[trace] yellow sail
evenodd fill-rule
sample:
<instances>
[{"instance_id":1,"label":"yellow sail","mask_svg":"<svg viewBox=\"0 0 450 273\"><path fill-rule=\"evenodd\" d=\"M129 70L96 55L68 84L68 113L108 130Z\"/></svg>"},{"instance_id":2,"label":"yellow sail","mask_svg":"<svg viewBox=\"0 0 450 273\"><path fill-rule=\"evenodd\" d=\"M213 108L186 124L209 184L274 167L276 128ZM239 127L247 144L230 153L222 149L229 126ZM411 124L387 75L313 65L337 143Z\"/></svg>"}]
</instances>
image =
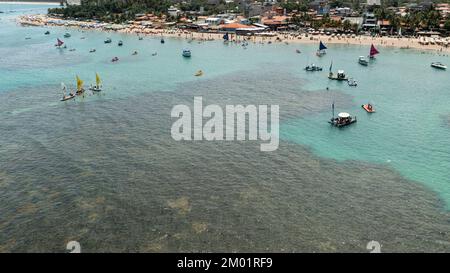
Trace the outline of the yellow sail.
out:
<instances>
[{"instance_id":1,"label":"yellow sail","mask_svg":"<svg viewBox=\"0 0 450 273\"><path fill-rule=\"evenodd\" d=\"M96 83L97 87L99 87L101 82L100 75L99 77L98 73L96 73Z\"/></svg>"},{"instance_id":2,"label":"yellow sail","mask_svg":"<svg viewBox=\"0 0 450 273\"><path fill-rule=\"evenodd\" d=\"M79 91L83 90L83 84L84 82L77 76L76 75L77 83L77 90Z\"/></svg>"}]
</instances>

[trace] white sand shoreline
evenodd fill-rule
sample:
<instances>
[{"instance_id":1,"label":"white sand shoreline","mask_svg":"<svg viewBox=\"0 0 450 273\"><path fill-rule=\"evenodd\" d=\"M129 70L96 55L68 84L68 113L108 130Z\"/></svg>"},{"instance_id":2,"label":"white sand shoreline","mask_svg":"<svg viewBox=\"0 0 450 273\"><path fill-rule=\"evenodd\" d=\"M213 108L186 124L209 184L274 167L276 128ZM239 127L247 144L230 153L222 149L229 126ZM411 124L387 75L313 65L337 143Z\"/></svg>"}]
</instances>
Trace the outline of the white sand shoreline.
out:
<instances>
[{"instance_id":1,"label":"white sand shoreline","mask_svg":"<svg viewBox=\"0 0 450 273\"><path fill-rule=\"evenodd\" d=\"M53 2L39 2L19 1L2 1L0 0L0 4L6 4L29 5L55 5L59 6L60 4L61 3Z\"/></svg>"},{"instance_id":2,"label":"white sand shoreline","mask_svg":"<svg viewBox=\"0 0 450 273\"><path fill-rule=\"evenodd\" d=\"M369 46L372 44L376 46L399 48L400 49L412 49L433 52L444 55L450 53L450 47L437 44L422 44L420 38L404 37L374 37L361 35L353 37L334 37L326 35L309 35L294 33L282 33L278 32L271 36L238 36L232 35L234 41L239 42L245 41L256 43L271 43L304 44L318 43L320 40L327 44L358 45ZM84 21L63 20L58 18L52 18L47 15L25 15L18 18L20 24L32 26L44 26L67 27L86 30L113 31L135 35L150 36L169 37L200 41L217 40L222 40L223 33L203 32L197 32L175 29L157 29L134 25L118 25L103 23L96 23ZM450 44L450 38L446 38L446 43Z\"/></svg>"}]
</instances>

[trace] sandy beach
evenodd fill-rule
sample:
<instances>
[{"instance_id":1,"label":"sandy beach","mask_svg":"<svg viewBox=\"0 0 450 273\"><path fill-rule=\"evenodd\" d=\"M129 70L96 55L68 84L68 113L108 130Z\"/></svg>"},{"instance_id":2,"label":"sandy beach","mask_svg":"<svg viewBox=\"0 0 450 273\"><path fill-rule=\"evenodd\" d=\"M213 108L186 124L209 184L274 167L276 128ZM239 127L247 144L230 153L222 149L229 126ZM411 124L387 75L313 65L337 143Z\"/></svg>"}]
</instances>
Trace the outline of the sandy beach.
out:
<instances>
[{"instance_id":1,"label":"sandy beach","mask_svg":"<svg viewBox=\"0 0 450 273\"><path fill-rule=\"evenodd\" d=\"M392 47L403 49L413 49L436 52L438 54L450 53L450 38L439 39L403 37L395 37L379 36L375 37L364 35L353 36L347 35L316 35L294 32L267 32L263 33L258 33L252 36L235 35L235 34L230 35L231 42L244 42L242 41L257 43L294 43L303 44L318 43L318 41L322 41L328 44L369 45ZM34 26L53 26L68 27L82 29L90 29L104 31L114 31L136 35L169 37L200 41L219 40L223 40L223 33L211 32L199 32L176 29L164 29L150 28L145 26L133 24L126 24L122 25L82 21L64 20L57 18L53 18L46 15L28 15L19 17L19 23L23 25Z\"/></svg>"}]
</instances>

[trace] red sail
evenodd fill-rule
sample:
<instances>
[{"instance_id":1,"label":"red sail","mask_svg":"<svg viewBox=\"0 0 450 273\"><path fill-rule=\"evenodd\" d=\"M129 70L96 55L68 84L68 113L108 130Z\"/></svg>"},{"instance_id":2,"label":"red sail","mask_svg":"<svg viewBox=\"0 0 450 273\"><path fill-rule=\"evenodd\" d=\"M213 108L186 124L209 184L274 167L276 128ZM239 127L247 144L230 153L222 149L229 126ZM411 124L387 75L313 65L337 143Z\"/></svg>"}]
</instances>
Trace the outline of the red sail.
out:
<instances>
[{"instance_id":1,"label":"red sail","mask_svg":"<svg viewBox=\"0 0 450 273\"><path fill-rule=\"evenodd\" d=\"M60 46L64 44L64 42L59 39L57 39L57 46Z\"/></svg>"},{"instance_id":2,"label":"red sail","mask_svg":"<svg viewBox=\"0 0 450 273\"><path fill-rule=\"evenodd\" d=\"M379 51L375 48L373 44L372 43L370 50L370 55L371 57L379 53Z\"/></svg>"}]
</instances>

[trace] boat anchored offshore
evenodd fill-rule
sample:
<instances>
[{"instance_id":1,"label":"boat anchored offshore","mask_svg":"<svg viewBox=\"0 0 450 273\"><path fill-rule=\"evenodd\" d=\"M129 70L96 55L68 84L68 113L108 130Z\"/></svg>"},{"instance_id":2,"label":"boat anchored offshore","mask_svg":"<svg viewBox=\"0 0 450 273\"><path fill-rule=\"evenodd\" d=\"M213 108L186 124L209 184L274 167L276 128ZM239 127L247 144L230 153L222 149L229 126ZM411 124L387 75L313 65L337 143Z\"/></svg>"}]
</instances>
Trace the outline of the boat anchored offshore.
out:
<instances>
[{"instance_id":1,"label":"boat anchored offshore","mask_svg":"<svg viewBox=\"0 0 450 273\"><path fill-rule=\"evenodd\" d=\"M98 92L102 91L102 88L101 81L100 77L98 73L96 73L96 85L90 87L89 89L92 91Z\"/></svg>"},{"instance_id":2,"label":"boat anchored offshore","mask_svg":"<svg viewBox=\"0 0 450 273\"><path fill-rule=\"evenodd\" d=\"M356 87L357 85L357 81L355 79L351 78L349 78L347 82L348 82L348 85L352 87Z\"/></svg>"},{"instance_id":3,"label":"boat anchored offshore","mask_svg":"<svg viewBox=\"0 0 450 273\"><path fill-rule=\"evenodd\" d=\"M162 45L163 43L164 45L165 41L162 37L160 41Z\"/></svg>"},{"instance_id":4,"label":"boat anchored offshore","mask_svg":"<svg viewBox=\"0 0 450 273\"><path fill-rule=\"evenodd\" d=\"M322 71L322 67L317 66L314 64L310 64L312 65L307 65L305 68L306 71L314 72L317 71Z\"/></svg>"},{"instance_id":5,"label":"boat anchored offshore","mask_svg":"<svg viewBox=\"0 0 450 273\"><path fill-rule=\"evenodd\" d=\"M122 46L123 45L123 41L121 39L118 43L118 46Z\"/></svg>"},{"instance_id":6,"label":"boat anchored offshore","mask_svg":"<svg viewBox=\"0 0 450 273\"><path fill-rule=\"evenodd\" d=\"M337 117L335 119L334 114L334 102L332 105L332 117L329 122L332 125L336 127L343 127L351 124L357 122L356 117L357 116L353 117L348 113L344 112L339 113Z\"/></svg>"},{"instance_id":7,"label":"boat anchored offshore","mask_svg":"<svg viewBox=\"0 0 450 273\"><path fill-rule=\"evenodd\" d=\"M440 62L433 62L432 64L431 62L431 67L439 69L446 70L447 68L448 67Z\"/></svg>"},{"instance_id":8,"label":"boat anchored offshore","mask_svg":"<svg viewBox=\"0 0 450 273\"><path fill-rule=\"evenodd\" d=\"M64 36L64 38L70 38L71 36L71 34L69 33L65 33Z\"/></svg>"},{"instance_id":9,"label":"boat anchored offshore","mask_svg":"<svg viewBox=\"0 0 450 273\"><path fill-rule=\"evenodd\" d=\"M198 76L196 77L201 76L203 75L203 71L201 70L200 70L196 72L195 76Z\"/></svg>"},{"instance_id":10,"label":"boat anchored offshore","mask_svg":"<svg viewBox=\"0 0 450 273\"><path fill-rule=\"evenodd\" d=\"M367 104L362 105L362 108L368 112L369 113L374 113L375 111L375 110L371 104L369 103Z\"/></svg>"},{"instance_id":11,"label":"boat anchored offshore","mask_svg":"<svg viewBox=\"0 0 450 273\"><path fill-rule=\"evenodd\" d=\"M111 38L108 38L103 41L105 42L103 43L108 44L112 42Z\"/></svg>"},{"instance_id":12,"label":"boat anchored offshore","mask_svg":"<svg viewBox=\"0 0 450 273\"><path fill-rule=\"evenodd\" d=\"M64 83L61 83L61 87L63 94L63 99L62 97L61 101L65 101L75 98L75 94L74 94L70 92L69 93L68 95L67 93L67 89Z\"/></svg>"},{"instance_id":13,"label":"boat anchored offshore","mask_svg":"<svg viewBox=\"0 0 450 273\"><path fill-rule=\"evenodd\" d=\"M317 56L321 57L326 54L326 51L327 47L321 42L323 41L320 41L319 48L317 52L316 53Z\"/></svg>"},{"instance_id":14,"label":"boat anchored offshore","mask_svg":"<svg viewBox=\"0 0 450 273\"><path fill-rule=\"evenodd\" d=\"M332 80L343 81L348 81L348 77L345 74L344 70L338 70L336 75L334 75L334 73L330 71L328 78Z\"/></svg>"},{"instance_id":15,"label":"boat anchored offshore","mask_svg":"<svg viewBox=\"0 0 450 273\"><path fill-rule=\"evenodd\" d=\"M364 66L368 66L369 63L364 56L360 56L358 60L358 63Z\"/></svg>"},{"instance_id":16,"label":"boat anchored offshore","mask_svg":"<svg viewBox=\"0 0 450 273\"><path fill-rule=\"evenodd\" d=\"M117 57L113 57L115 58L112 58L111 62L115 62L119 61L119 58Z\"/></svg>"},{"instance_id":17,"label":"boat anchored offshore","mask_svg":"<svg viewBox=\"0 0 450 273\"><path fill-rule=\"evenodd\" d=\"M185 57L191 57L191 51L187 49L184 49L182 53L182 56Z\"/></svg>"},{"instance_id":18,"label":"boat anchored offshore","mask_svg":"<svg viewBox=\"0 0 450 273\"><path fill-rule=\"evenodd\" d=\"M50 33L50 31L46 31L44 34L45 35L49 35Z\"/></svg>"}]
</instances>

